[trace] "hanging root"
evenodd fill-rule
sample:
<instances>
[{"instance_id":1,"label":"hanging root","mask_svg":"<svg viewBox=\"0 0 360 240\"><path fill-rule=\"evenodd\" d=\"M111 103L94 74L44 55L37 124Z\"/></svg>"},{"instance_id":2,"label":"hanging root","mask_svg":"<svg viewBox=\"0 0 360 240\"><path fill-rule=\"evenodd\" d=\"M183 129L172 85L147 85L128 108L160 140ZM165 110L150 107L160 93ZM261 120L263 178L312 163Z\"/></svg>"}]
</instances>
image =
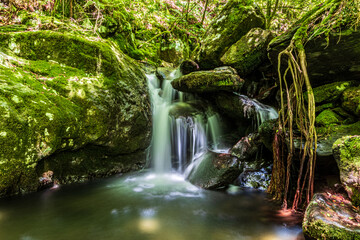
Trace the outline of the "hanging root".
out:
<instances>
[{"instance_id":1,"label":"hanging root","mask_svg":"<svg viewBox=\"0 0 360 240\"><path fill-rule=\"evenodd\" d=\"M290 42L289 46L278 55L278 69L281 107L279 114L278 129L275 135L273 146L274 161L271 181L268 192L274 195L275 199L283 201L283 207L287 209L290 189L291 174L294 152L294 139L293 128L295 127L300 133L300 164L293 199L292 209L296 210L302 202L303 194L306 189L306 204L308 204L312 197L314 192L314 178L316 161L317 139L317 135L315 125L315 101L313 92L307 70L306 55L304 45L308 40L323 34L328 38L330 31L340 26L339 23L344 24L344 17L341 12L346 8L347 12L353 11L358 16L359 16L353 1L347 0L328 0L323 5L319 5L303 17L300 21L296 23L296 30ZM348 18L349 21L346 26L352 26L359 23L358 17L352 18L351 13ZM280 65L285 61L287 62L287 69L283 72ZM283 152L287 153L286 163L283 161ZM292 80L289 88L287 79L289 76ZM305 102L304 92L307 91L306 100Z\"/></svg>"}]
</instances>

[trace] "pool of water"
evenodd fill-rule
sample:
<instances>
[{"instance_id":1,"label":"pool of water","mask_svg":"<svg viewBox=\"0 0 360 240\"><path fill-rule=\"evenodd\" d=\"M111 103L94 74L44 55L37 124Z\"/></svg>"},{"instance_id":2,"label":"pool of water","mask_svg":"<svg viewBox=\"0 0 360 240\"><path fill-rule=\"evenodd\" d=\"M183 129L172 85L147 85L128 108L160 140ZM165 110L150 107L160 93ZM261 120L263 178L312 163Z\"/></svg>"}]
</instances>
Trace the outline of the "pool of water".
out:
<instances>
[{"instance_id":1,"label":"pool of water","mask_svg":"<svg viewBox=\"0 0 360 240\"><path fill-rule=\"evenodd\" d=\"M147 172L128 174L82 184L62 186L22 197L4 200L0 200L0 239L9 240L15 239L24 240L47 240L51 239L64 240L134 239L172 240L224 240L228 239L287 240L302 238L301 226L287 226L274 216L278 207L269 201L265 193L256 191L246 191L233 187L227 192L206 191L198 188L185 181L182 176L174 174L157 175Z\"/></svg>"}]
</instances>

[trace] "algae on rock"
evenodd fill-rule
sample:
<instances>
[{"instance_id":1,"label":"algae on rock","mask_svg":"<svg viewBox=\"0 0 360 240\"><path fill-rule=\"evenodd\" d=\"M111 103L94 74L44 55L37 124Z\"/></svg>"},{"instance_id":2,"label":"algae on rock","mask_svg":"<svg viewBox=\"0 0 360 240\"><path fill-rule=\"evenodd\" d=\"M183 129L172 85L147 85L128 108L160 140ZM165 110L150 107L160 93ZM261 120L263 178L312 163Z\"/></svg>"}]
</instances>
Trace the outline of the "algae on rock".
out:
<instances>
[{"instance_id":1,"label":"algae on rock","mask_svg":"<svg viewBox=\"0 0 360 240\"><path fill-rule=\"evenodd\" d=\"M131 154L147 147L150 139L150 106L144 74L136 62L119 51L116 46L108 42L92 38L87 38L50 31L37 31L35 32L0 33L0 107L1 111L0 120L0 196L17 194L36 190L38 186L38 177L45 171L49 170L49 164L40 164L43 160L64 151L75 151L95 144L108 156ZM93 168L84 174L88 177L96 175ZM55 170L54 177L59 178L58 174ZM69 175L72 169L67 169Z\"/></svg>"}]
</instances>

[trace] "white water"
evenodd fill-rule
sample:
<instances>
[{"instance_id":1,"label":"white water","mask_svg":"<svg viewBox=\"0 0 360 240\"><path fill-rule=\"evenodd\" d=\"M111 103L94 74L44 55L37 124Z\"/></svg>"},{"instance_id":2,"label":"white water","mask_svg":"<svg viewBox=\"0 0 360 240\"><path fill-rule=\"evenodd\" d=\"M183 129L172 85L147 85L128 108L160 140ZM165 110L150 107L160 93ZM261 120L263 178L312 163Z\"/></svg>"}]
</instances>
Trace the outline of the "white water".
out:
<instances>
[{"instance_id":1,"label":"white water","mask_svg":"<svg viewBox=\"0 0 360 240\"><path fill-rule=\"evenodd\" d=\"M171 81L180 76L177 70L171 74L170 79L165 79L161 85L155 74L147 75L152 104L153 122L153 133L150 158L156 173L165 173L172 170L178 172L183 173L188 166L194 161L202 155L210 148L213 150L219 150L220 143L219 139L221 134L220 125L220 118L216 113L209 114L196 112L189 104L178 104L181 102L194 99L192 95L182 93L172 88ZM182 115L176 116L171 115L170 112L173 107L186 107L190 109L190 114L188 113Z\"/></svg>"},{"instance_id":2,"label":"white water","mask_svg":"<svg viewBox=\"0 0 360 240\"><path fill-rule=\"evenodd\" d=\"M278 118L278 113L276 109L270 106L261 103L254 99L252 99L244 95L237 94L235 94L239 96L244 106L244 115L245 117L253 119L253 130L257 130L260 125L267 120L276 119Z\"/></svg>"}]
</instances>

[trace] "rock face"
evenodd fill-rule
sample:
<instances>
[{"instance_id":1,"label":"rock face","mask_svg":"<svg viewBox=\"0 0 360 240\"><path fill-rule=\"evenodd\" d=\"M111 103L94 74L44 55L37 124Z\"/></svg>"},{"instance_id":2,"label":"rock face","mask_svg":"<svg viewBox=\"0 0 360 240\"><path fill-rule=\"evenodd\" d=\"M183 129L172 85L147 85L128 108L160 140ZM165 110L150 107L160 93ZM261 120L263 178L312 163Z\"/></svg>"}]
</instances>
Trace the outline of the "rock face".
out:
<instances>
[{"instance_id":1,"label":"rock face","mask_svg":"<svg viewBox=\"0 0 360 240\"><path fill-rule=\"evenodd\" d=\"M115 46L108 42L48 31L37 31L6 34L0 34L0 150L0 196L17 194L36 190L39 184L38 178L45 172L53 170L53 178L63 182L67 176L85 178L117 172L141 165L143 161L141 157L130 159L124 156L143 150L149 145L151 128L150 105L145 76L136 62L117 50ZM103 166L99 171L95 166ZM82 169L79 173L76 169Z\"/></svg>"},{"instance_id":2,"label":"rock face","mask_svg":"<svg viewBox=\"0 0 360 240\"><path fill-rule=\"evenodd\" d=\"M346 136L339 139L334 143L333 148L333 153L338 166L340 171L340 178L341 182L344 186L349 196L352 200L354 204L360 206L360 138L359 134L354 136Z\"/></svg>"},{"instance_id":3,"label":"rock face","mask_svg":"<svg viewBox=\"0 0 360 240\"><path fill-rule=\"evenodd\" d=\"M360 31L343 30L341 33L330 33L328 39L325 37L316 38L308 42L305 47L308 72L312 86L315 87L337 81L346 81L358 79L360 78L360 66L358 61L360 53L360 41L357 40L360 38ZM269 53L271 60L276 67L277 65L277 61L278 53L284 49L289 45L291 34L286 33L283 35L273 40L270 44L270 48Z\"/></svg>"},{"instance_id":4,"label":"rock face","mask_svg":"<svg viewBox=\"0 0 360 240\"><path fill-rule=\"evenodd\" d=\"M360 212L354 208L351 203L339 195L335 195L328 193L316 193L307 208L303 222L303 230L304 234L312 239L321 239L344 240L356 240L360 239Z\"/></svg>"},{"instance_id":5,"label":"rock face","mask_svg":"<svg viewBox=\"0 0 360 240\"><path fill-rule=\"evenodd\" d=\"M251 29L258 27L263 28L265 23L264 18L260 10L252 5L251 1L243 0L232 0L228 2L219 15L211 24L206 33L197 59L201 69L211 69L222 65L220 59L230 46L235 43Z\"/></svg>"},{"instance_id":6,"label":"rock face","mask_svg":"<svg viewBox=\"0 0 360 240\"><path fill-rule=\"evenodd\" d=\"M223 91L231 91L231 92L240 90L243 84L244 84L244 80L239 77L234 69L228 68L219 68L212 71L198 71L190 73L172 81L172 86L176 89L180 91L194 93L203 93Z\"/></svg>"},{"instance_id":7,"label":"rock face","mask_svg":"<svg viewBox=\"0 0 360 240\"><path fill-rule=\"evenodd\" d=\"M199 164L199 165L194 168L188 177L188 180L193 184L205 189L217 189L228 186L230 184L238 177L242 170L239 167L239 163L237 159L229 154L223 154L208 152L203 158Z\"/></svg>"},{"instance_id":8,"label":"rock face","mask_svg":"<svg viewBox=\"0 0 360 240\"><path fill-rule=\"evenodd\" d=\"M179 67L182 74L185 75L190 74L188 73L194 72L199 70L199 67L197 63L191 60L186 60L182 62Z\"/></svg>"},{"instance_id":9,"label":"rock face","mask_svg":"<svg viewBox=\"0 0 360 240\"><path fill-rule=\"evenodd\" d=\"M250 30L247 34L229 48L221 58L222 65L230 66L234 67L238 72L241 77L247 75L257 68L267 57L267 46L271 39L271 32L268 30L264 30L260 28L255 28Z\"/></svg>"}]
</instances>

